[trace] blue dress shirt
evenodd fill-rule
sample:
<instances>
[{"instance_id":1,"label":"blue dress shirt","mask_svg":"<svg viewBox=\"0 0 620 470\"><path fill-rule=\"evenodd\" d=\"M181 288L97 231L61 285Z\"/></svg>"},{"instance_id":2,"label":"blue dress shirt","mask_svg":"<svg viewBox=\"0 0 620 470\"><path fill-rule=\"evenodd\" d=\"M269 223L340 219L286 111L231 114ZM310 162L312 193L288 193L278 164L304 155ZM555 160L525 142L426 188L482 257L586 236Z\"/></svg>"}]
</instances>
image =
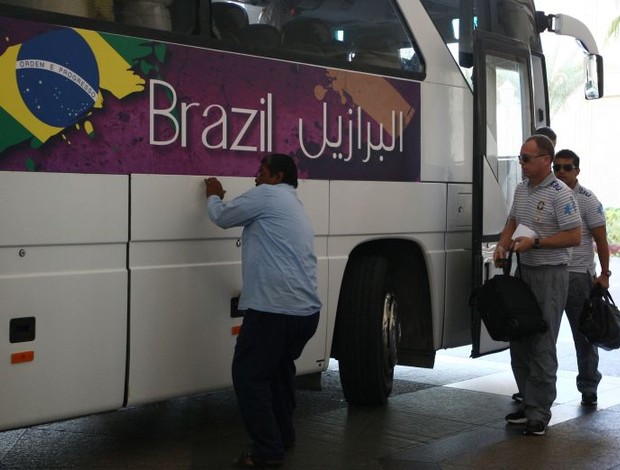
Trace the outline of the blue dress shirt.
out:
<instances>
[{"instance_id":1,"label":"blue dress shirt","mask_svg":"<svg viewBox=\"0 0 620 470\"><path fill-rule=\"evenodd\" d=\"M314 231L294 187L283 183L275 185L263 184L252 189L232 200L224 202L217 196L209 196L207 205L209 218L218 226L224 228L243 226L242 241L242 274L243 286L239 304L239 310L250 309L273 313L306 316L320 311L321 303L317 293L316 258L314 251Z\"/></svg>"}]
</instances>

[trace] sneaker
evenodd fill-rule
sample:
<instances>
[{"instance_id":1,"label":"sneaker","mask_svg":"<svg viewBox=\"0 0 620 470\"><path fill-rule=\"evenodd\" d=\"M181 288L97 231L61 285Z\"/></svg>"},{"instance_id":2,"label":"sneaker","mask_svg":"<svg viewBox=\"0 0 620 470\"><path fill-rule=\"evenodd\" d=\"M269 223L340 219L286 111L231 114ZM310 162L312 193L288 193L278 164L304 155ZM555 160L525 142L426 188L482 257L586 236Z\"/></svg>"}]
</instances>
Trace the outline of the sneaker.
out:
<instances>
[{"instance_id":1,"label":"sneaker","mask_svg":"<svg viewBox=\"0 0 620 470\"><path fill-rule=\"evenodd\" d=\"M514 393L512 396L512 399L517 402L520 403L523 401L523 394L519 392L518 393Z\"/></svg>"},{"instance_id":2,"label":"sneaker","mask_svg":"<svg viewBox=\"0 0 620 470\"><path fill-rule=\"evenodd\" d=\"M523 411L516 411L518 412L511 413L506 416L505 419L508 423L513 424L526 424L528 421Z\"/></svg>"},{"instance_id":3,"label":"sneaker","mask_svg":"<svg viewBox=\"0 0 620 470\"><path fill-rule=\"evenodd\" d=\"M597 405L597 394L594 392L585 392L583 393L582 394L582 398L581 405L588 406L593 406Z\"/></svg>"},{"instance_id":4,"label":"sneaker","mask_svg":"<svg viewBox=\"0 0 620 470\"><path fill-rule=\"evenodd\" d=\"M527 422L527 426L523 433L524 435L535 436L541 436L545 434L546 430L546 425L541 421L533 420Z\"/></svg>"}]
</instances>

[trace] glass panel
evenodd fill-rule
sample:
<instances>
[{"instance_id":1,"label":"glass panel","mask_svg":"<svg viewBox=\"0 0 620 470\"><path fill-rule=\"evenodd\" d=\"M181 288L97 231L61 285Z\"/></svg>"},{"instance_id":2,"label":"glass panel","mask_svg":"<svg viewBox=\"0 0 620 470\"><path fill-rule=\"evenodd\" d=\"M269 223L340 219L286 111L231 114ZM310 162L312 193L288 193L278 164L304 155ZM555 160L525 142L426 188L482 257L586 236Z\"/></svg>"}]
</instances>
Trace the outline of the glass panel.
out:
<instances>
[{"instance_id":1,"label":"glass panel","mask_svg":"<svg viewBox=\"0 0 620 470\"><path fill-rule=\"evenodd\" d=\"M190 34L196 29L196 2L187 0L0 0L0 4L12 5L44 11L113 22L154 29Z\"/></svg>"},{"instance_id":2,"label":"glass panel","mask_svg":"<svg viewBox=\"0 0 620 470\"><path fill-rule=\"evenodd\" d=\"M536 26L534 5L532 0L421 0L424 7L468 82L472 87L471 72L472 60L467 60L466 56L472 53L472 40L471 33L474 29L478 29L499 34L506 37L519 40L529 45L532 51L541 52L541 46L540 37Z\"/></svg>"},{"instance_id":3,"label":"glass panel","mask_svg":"<svg viewBox=\"0 0 620 470\"><path fill-rule=\"evenodd\" d=\"M380 73L404 75L424 72L420 54L403 22L402 18L391 0L194 0L0 0L0 5L4 4L139 27L185 34L199 34L204 37L213 36L224 48L240 51Z\"/></svg>"},{"instance_id":4,"label":"glass panel","mask_svg":"<svg viewBox=\"0 0 620 470\"><path fill-rule=\"evenodd\" d=\"M602 83L602 76L599 76L599 73L602 68L602 58L596 54L588 54L585 60L586 66L586 73L585 96L587 100L600 98L603 96Z\"/></svg>"},{"instance_id":5,"label":"glass panel","mask_svg":"<svg viewBox=\"0 0 620 470\"><path fill-rule=\"evenodd\" d=\"M358 0L354 1L318 0L265 0L249 3L240 1L226 2L216 0L212 6L213 22L217 35L225 42L236 44L243 49L255 50L274 55L294 56L312 62L326 63L364 70L386 72L392 71L405 72L422 72L423 68L419 54L391 0ZM245 19L235 24L228 19L239 9L245 10L247 14Z\"/></svg>"},{"instance_id":6,"label":"glass panel","mask_svg":"<svg viewBox=\"0 0 620 470\"><path fill-rule=\"evenodd\" d=\"M534 118L535 119L533 128L538 128L545 125L549 122L548 107L548 100L546 78L546 71L545 60L543 56L535 55L531 55L532 79L532 87Z\"/></svg>"},{"instance_id":7,"label":"glass panel","mask_svg":"<svg viewBox=\"0 0 620 470\"><path fill-rule=\"evenodd\" d=\"M422 0L423 5L429 15L441 37L451 53L455 61L459 66L470 87L473 88L472 77L472 66L462 66L459 60L459 53L461 52L460 37L460 33L464 26L471 23L472 29L478 27L479 19L476 6L479 3L472 0Z\"/></svg>"},{"instance_id":8,"label":"glass panel","mask_svg":"<svg viewBox=\"0 0 620 470\"><path fill-rule=\"evenodd\" d=\"M525 59L512 59L496 56L487 56L487 157L493 169L505 199L507 210L511 205L515 187L522 179L521 170L517 156L523 140L530 135L532 127L531 118L531 94L529 89L528 68Z\"/></svg>"},{"instance_id":9,"label":"glass panel","mask_svg":"<svg viewBox=\"0 0 620 470\"><path fill-rule=\"evenodd\" d=\"M519 40L529 45L532 51L537 52L542 52L540 37L537 30L535 15L535 11L532 0L497 0L495 6L497 10L490 30L505 36Z\"/></svg>"}]
</instances>

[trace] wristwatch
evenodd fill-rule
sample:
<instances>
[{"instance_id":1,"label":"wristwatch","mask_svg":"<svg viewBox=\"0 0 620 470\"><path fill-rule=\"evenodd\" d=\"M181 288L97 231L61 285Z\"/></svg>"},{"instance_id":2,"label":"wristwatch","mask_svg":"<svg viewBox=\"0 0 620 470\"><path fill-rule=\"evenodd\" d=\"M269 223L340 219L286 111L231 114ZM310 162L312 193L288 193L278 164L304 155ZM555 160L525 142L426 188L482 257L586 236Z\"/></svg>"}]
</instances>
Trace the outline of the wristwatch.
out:
<instances>
[{"instance_id":1,"label":"wristwatch","mask_svg":"<svg viewBox=\"0 0 620 470\"><path fill-rule=\"evenodd\" d=\"M540 247L540 240L539 238L535 238L534 243L534 249L539 249Z\"/></svg>"},{"instance_id":2,"label":"wristwatch","mask_svg":"<svg viewBox=\"0 0 620 470\"><path fill-rule=\"evenodd\" d=\"M602 274L608 277L610 277L612 273L610 270L608 270L602 273Z\"/></svg>"}]
</instances>

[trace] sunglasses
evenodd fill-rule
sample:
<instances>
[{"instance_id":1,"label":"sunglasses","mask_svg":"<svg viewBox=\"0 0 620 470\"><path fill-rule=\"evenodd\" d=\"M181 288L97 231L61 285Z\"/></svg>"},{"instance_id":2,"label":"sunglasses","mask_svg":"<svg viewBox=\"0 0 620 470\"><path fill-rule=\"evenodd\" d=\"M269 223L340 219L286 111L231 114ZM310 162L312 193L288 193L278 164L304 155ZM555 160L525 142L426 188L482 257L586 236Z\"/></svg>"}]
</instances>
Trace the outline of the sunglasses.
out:
<instances>
[{"instance_id":1,"label":"sunglasses","mask_svg":"<svg viewBox=\"0 0 620 470\"><path fill-rule=\"evenodd\" d=\"M534 158L540 157L548 155L548 154L529 155L525 154L519 155L518 156L519 162L527 163Z\"/></svg>"},{"instance_id":2,"label":"sunglasses","mask_svg":"<svg viewBox=\"0 0 620 470\"><path fill-rule=\"evenodd\" d=\"M553 170L554 172L558 172L561 170L568 172L569 172L573 171L576 167L572 164L554 164L553 166Z\"/></svg>"}]
</instances>

